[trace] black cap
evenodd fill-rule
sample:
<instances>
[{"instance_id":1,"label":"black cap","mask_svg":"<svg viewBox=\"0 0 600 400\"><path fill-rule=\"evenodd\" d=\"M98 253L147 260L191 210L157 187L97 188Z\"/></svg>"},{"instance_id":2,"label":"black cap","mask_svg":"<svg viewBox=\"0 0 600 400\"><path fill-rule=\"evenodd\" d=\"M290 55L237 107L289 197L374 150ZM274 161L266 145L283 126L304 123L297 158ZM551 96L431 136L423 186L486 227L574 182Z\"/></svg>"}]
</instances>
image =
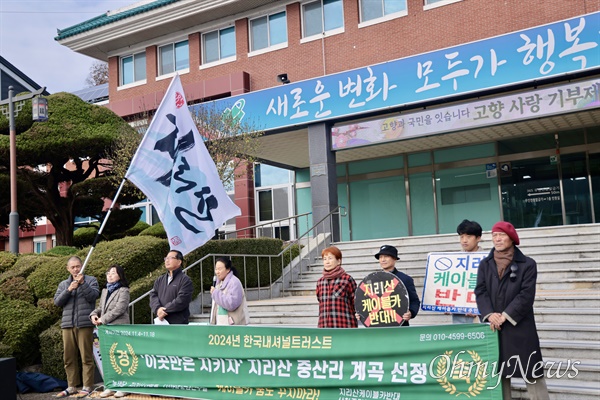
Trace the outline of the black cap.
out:
<instances>
[{"instance_id":1,"label":"black cap","mask_svg":"<svg viewBox=\"0 0 600 400\"><path fill-rule=\"evenodd\" d=\"M388 255L396 259L397 260L399 260L398 255L398 251L396 247L388 245L384 245L380 247L379 251L376 255L375 253L375 258L378 260L380 255Z\"/></svg>"}]
</instances>

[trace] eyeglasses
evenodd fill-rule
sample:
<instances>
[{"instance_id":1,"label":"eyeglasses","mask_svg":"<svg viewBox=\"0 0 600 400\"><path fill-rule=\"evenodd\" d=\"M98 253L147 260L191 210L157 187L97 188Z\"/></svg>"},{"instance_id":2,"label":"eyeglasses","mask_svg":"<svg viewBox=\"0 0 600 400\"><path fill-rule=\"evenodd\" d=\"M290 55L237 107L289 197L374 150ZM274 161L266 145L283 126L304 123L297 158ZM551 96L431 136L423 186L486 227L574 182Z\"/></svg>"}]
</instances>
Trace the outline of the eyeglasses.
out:
<instances>
[{"instance_id":1,"label":"eyeglasses","mask_svg":"<svg viewBox=\"0 0 600 400\"><path fill-rule=\"evenodd\" d=\"M510 268L511 270L510 278L513 282L515 280L517 276L516 273L518 270L518 266L516 264L512 264Z\"/></svg>"},{"instance_id":2,"label":"eyeglasses","mask_svg":"<svg viewBox=\"0 0 600 400\"><path fill-rule=\"evenodd\" d=\"M175 256L168 256L164 258L164 261L166 261L170 259L179 259Z\"/></svg>"}]
</instances>

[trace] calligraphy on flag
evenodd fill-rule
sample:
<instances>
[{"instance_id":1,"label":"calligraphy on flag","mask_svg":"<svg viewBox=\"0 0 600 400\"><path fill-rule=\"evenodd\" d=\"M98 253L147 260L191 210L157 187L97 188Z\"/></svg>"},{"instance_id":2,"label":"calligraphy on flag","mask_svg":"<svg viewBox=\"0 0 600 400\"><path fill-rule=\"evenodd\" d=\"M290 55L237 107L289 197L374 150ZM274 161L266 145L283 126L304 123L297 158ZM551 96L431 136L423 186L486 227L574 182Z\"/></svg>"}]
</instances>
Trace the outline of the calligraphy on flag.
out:
<instances>
[{"instance_id":1,"label":"calligraphy on flag","mask_svg":"<svg viewBox=\"0 0 600 400\"><path fill-rule=\"evenodd\" d=\"M134 157L125 177L139 188L151 201L165 229L172 250L180 250L184 255L202 245L213 237L216 229L229 219L242 213L228 196L218 175L216 167L205 146L189 111L179 76L175 75Z\"/></svg>"}]
</instances>

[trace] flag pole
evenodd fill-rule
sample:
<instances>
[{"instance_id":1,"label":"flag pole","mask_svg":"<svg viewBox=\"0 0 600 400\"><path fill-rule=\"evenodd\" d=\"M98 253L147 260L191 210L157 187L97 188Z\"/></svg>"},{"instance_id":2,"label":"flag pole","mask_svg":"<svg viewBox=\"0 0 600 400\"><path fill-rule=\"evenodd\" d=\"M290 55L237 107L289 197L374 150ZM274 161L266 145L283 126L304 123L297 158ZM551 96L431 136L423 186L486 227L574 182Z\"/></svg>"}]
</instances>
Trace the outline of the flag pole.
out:
<instances>
[{"instance_id":1,"label":"flag pole","mask_svg":"<svg viewBox=\"0 0 600 400\"><path fill-rule=\"evenodd\" d=\"M117 200L126 181L124 177L112 201L108 211L98 231L96 236L86 257L82 267L79 274L83 275L88 262L93 251L100 238L102 232L109 218L115 204Z\"/></svg>"}]
</instances>

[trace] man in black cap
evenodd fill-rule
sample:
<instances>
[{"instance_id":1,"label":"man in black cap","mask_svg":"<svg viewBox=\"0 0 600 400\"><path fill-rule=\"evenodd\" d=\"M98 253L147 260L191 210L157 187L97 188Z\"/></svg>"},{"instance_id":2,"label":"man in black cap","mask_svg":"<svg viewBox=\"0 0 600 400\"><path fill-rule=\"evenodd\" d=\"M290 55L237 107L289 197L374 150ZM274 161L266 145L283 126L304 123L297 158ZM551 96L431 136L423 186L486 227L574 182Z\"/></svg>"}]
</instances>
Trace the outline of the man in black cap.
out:
<instances>
[{"instance_id":1,"label":"man in black cap","mask_svg":"<svg viewBox=\"0 0 600 400\"><path fill-rule=\"evenodd\" d=\"M375 256L383 270L393 274L401 280L406 288L409 296L409 309L403 316L403 322L402 326L409 326L409 320L415 317L419 311L420 303L415 287L413 279L408 275L397 270L395 266L397 260L399 260L398 255L398 251L396 247L388 245L384 245L380 247L379 252Z\"/></svg>"}]
</instances>

